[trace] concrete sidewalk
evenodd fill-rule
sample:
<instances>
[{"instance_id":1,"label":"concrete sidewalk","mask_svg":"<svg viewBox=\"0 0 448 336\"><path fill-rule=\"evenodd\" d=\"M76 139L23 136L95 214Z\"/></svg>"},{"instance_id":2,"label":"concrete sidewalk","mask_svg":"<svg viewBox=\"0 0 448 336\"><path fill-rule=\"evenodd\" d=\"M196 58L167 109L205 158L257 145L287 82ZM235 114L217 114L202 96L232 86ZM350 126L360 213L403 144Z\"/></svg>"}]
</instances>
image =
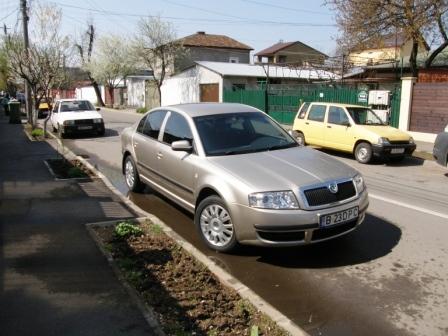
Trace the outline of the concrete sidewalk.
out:
<instances>
[{"instance_id":1,"label":"concrete sidewalk","mask_svg":"<svg viewBox=\"0 0 448 336\"><path fill-rule=\"evenodd\" d=\"M1 336L12 335L148 335L154 334L140 312L118 280L86 230L83 224L136 216L99 180L65 181L55 181L44 164L44 159L57 157L57 153L47 142L31 142L24 133L21 125L8 124L4 115L0 113L0 151L2 158L0 165L0 332Z\"/></svg>"}]
</instances>

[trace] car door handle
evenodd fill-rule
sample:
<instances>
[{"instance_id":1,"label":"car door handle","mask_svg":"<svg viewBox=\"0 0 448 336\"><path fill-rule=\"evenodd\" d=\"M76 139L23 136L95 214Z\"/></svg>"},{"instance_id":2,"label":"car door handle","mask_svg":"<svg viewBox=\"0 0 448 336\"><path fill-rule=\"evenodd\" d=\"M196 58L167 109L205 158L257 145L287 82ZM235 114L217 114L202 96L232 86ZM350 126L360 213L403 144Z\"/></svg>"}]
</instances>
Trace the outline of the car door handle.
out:
<instances>
[{"instance_id":1,"label":"car door handle","mask_svg":"<svg viewBox=\"0 0 448 336\"><path fill-rule=\"evenodd\" d=\"M309 122L305 122L306 125L309 125Z\"/></svg>"},{"instance_id":2,"label":"car door handle","mask_svg":"<svg viewBox=\"0 0 448 336\"><path fill-rule=\"evenodd\" d=\"M159 152L157 155L158 160L159 159L162 159L163 157L163 153Z\"/></svg>"},{"instance_id":3,"label":"car door handle","mask_svg":"<svg viewBox=\"0 0 448 336\"><path fill-rule=\"evenodd\" d=\"M133 146L136 147L138 146L138 143L136 142L134 142Z\"/></svg>"},{"instance_id":4,"label":"car door handle","mask_svg":"<svg viewBox=\"0 0 448 336\"><path fill-rule=\"evenodd\" d=\"M332 128L332 126L327 125L327 128Z\"/></svg>"}]
</instances>

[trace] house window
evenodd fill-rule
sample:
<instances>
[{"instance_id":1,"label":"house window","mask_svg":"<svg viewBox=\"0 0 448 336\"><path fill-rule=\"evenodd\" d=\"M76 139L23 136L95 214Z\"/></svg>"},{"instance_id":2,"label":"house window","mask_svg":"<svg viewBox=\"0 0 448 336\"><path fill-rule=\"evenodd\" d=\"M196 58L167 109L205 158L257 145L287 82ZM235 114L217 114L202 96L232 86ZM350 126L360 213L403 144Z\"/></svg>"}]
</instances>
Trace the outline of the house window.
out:
<instances>
[{"instance_id":1,"label":"house window","mask_svg":"<svg viewBox=\"0 0 448 336\"><path fill-rule=\"evenodd\" d=\"M286 63L286 56L284 55L279 55L278 58L278 63Z\"/></svg>"},{"instance_id":2,"label":"house window","mask_svg":"<svg viewBox=\"0 0 448 336\"><path fill-rule=\"evenodd\" d=\"M239 63L239 57L230 57L229 60L230 63Z\"/></svg>"}]
</instances>

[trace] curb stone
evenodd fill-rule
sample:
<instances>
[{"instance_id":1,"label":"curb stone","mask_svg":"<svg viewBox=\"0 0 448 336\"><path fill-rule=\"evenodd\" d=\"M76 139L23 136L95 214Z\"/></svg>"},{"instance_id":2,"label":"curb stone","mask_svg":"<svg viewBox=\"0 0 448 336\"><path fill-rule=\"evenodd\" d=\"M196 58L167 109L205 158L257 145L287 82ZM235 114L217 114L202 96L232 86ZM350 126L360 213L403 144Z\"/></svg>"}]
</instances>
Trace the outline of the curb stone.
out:
<instances>
[{"instance_id":1,"label":"curb stone","mask_svg":"<svg viewBox=\"0 0 448 336\"><path fill-rule=\"evenodd\" d=\"M144 218L135 219L141 222L148 219L153 223L160 226L164 232L184 249L209 269L218 279L224 285L235 290L243 299L246 299L253 304L255 308L266 315L279 326L292 335L297 336L306 336L310 335L292 321L253 291L220 267L217 264L175 232L167 225L154 215L147 212L136 205L117 190L112 184L107 177L85 159L75 154L68 148L62 145L62 141L50 132L48 133L57 140L58 144L65 149L62 155L68 159L72 157L76 158L102 180L105 185L125 204L131 209ZM141 310L146 319L147 310ZM137 299L138 308L143 309ZM131 295L133 299L135 295Z\"/></svg>"}]
</instances>

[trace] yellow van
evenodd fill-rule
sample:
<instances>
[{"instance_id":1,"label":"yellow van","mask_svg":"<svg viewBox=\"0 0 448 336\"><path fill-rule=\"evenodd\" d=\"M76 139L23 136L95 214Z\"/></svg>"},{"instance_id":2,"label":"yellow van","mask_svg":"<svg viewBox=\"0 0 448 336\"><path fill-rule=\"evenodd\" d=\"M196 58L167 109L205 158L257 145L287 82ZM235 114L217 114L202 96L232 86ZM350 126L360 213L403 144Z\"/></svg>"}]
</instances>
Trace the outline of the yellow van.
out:
<instances>
[{"instance_id":1,"label":"yellow van","mask_svg":"<svg viewBox=\"0 0 448 336\"><path fill-rule=\"evenodd\" d=\"M369 163L374 156L382 158L390 158L396 160L401 160L406 156L412 154L416 147L412 138L406 133L385 124L370 108L364 106L330 103L313 102L302 104L294 121L292 133L300 144L307 144L346 152L353 153L357 161L361 163Z\"/></svg>"}]
</instances>

